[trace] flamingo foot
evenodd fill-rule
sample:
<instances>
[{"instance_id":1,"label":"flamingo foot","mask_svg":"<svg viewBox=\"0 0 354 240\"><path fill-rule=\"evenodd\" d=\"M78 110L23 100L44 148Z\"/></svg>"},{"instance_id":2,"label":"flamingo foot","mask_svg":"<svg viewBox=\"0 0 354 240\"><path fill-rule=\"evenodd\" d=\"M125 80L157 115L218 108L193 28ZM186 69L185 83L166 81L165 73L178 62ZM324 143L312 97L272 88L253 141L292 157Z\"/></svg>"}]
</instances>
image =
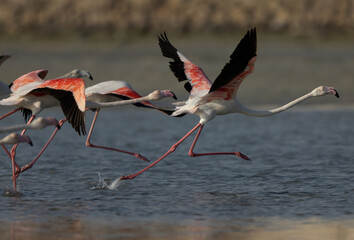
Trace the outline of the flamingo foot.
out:
<instances>
[{"instance_id":1,"label":"flamingo foot","mask_svg":"<svg viewBox=\"0 0 354 240\"><path fill-rule=\"evenodd\" d=\"M131 175L122 176L118 179L121 180L129 180L135 178L135 174L131 174Z\"/></svg>"},{"instance_id":2,"label":"flamingo foot","mask_svg":"<svg viewBox=\"0 0 354 240\"><path fill-rule=\"evenodd\" d=\"M247 156L243 154L240 152L235 152L235 155L245 160L250 161L252 160Z\"/></svg>"},{"instance_id":3,"label":"flamingo foot","mask_svg":"<svg viewBox=\"0 0 354 240\"><path fill-rule=\"evenodd\" d=\"M134 156L137 158L147 162L151 162L149 160L140 154L139 153L135 153Z\"/></svg>"}]
</instances>

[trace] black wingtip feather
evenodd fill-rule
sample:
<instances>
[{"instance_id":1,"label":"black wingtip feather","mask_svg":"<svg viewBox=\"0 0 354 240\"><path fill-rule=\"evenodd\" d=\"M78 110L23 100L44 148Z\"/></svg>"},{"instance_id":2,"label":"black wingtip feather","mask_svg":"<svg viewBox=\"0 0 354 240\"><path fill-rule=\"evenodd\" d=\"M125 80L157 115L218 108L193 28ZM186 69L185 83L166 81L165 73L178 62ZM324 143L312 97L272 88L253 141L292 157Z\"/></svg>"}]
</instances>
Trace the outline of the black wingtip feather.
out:
<instances>
[{"instance_id":1,"label":"black wingtip feather","mask_svg":"<svg viewBox=\"0 0 354 240\"><path fill-rule=\"evenodd\" d=\"M29 120L32 115L32 111L29 109L24 108L22 109L21 110L22 114L24 118L25 122L28 122Z\"/></svg>"},{"instance_id":2,"label":"black wingtip feather","mask_svg":"<svg viewBox=\"0 0 354 240\"><path fill-rule=\"evenodd\" d=\"M178 80L179 81L183 81L188 80L186 74L185 76L184 68L184 64L180 59L178 55L178 51L170 42L167 37L167 35L165 32L159 36L158 37L159 45L163 55L165 57L173 59L174 61L169 62L171 71L172 71Z\"/></svg>"},{"instance_id":3,"label":"black wingtip feather","mask_svg":"<svg viewBox=\"0 0 354 240\"><path fill-rule=\"evenodd\" d=\"M214 91L231 81L236 76L244 71L248 63L253 57L257 56L257 37L256 28L251 28L253 29L248 30L244 37L243 37L230 57L231 60L224 67L222 71L216 79L212 85L209 92Z\"/></svg>"}]
</instances>

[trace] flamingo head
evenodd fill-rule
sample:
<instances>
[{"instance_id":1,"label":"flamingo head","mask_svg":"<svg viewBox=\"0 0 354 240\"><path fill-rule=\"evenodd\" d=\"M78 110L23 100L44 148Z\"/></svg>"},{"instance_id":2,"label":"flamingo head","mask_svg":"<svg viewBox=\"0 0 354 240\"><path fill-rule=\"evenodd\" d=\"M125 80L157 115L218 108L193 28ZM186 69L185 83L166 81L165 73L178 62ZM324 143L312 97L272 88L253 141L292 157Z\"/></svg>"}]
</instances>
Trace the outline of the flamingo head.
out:
<instances>
[{"instance_id":1,"label":"flamingo head","mask_svg":"<svg viewBox=\"0 0 354 240\"><path fill-rule=\"evenodd\" d=\"M26 135L21 135L16 133L12 133L8 135L2 140L5 142L9 144L15 144L23 142L27 142L29 145L33 146L32 140Z\"/></svg>"},{"instance_id":2,"label":"flamingo head","mask_svg":"<svg viewBox=\"0 0 354 240\"><path fill-rule=\"evenodd\" d=\"M93 80L93 78L91 74L86 70L77 69L73 69L73 70L67 73L61 77L59 78L80 78L87 77L91 80Z\"/></svg>"},{"instance_id":3,"label":"flamingo head","mask_svg":"<svg viewBox=\"0 0 354 240\"><path fill-rule=\"evenodd\" d=\"M18 135L17 133L18 139L18 141L21 142L25 142L29 144L31 146L33 146L33 143L31 139L26 135Z\"/></svg>"},{"instance_id":4,"label":"flamingo head","mask_svg":"<svg viewBox=\"0 0 354 240\"><path fill-rule=\"evenodd\" d=\"M37 76L43 80L46 76L48 74L48 70L39 70L32 72L37 75Z\"/></svg>"},{"instance_id":5,"label":"flamingo head","mask_svg":"<svg viewBox=\"0 0 354 240\"><path fill-rule=\"evenodd\" d=\"M329 94L336 96L338 98L339 98L339 94L338 94L337 90L332 87L322 86L315 88L312 92L313 96L323 96Z\"/></svg>"},{"instance_id":6,"label":"flamingo head","mask_svg":"<svg viewBox=\"0 0 354 240\"><path fill-rule=\"evenodd\" d=\"M177 99L177 98L175 94L170 90L155 90L155 91L149 94L148 96L151 101L156 100L157 100L167 97L171 97L175 99L176 101Z\"/></svg>"}]
</instances>

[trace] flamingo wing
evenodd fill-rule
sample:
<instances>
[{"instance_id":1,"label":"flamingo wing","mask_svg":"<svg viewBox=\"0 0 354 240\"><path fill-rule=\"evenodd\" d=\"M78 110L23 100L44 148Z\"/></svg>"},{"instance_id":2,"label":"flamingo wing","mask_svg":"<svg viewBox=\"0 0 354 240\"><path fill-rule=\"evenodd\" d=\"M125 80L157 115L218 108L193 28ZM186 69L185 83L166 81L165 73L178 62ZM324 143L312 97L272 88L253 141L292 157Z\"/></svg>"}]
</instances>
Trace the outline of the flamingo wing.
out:
<instances>
[{"instance_id":1,"label":"flamingo wing","mask_svg":"<svg viewBox=\"0 0 354 240\"><path fill-rule=\"evenodd\" d=\"M47 94L52 96L57 99L60 103L62 110L68 121L76 131L80 135L86 135L85 122L85 83L83 79L79 78L66 78L60 79L47 80L30 92L35 95Z\"/></svg>"},{"instance_id":2,"label":"flamingo wing","mask_svg":"<svg viewBox=\"0 0 354 240\"><path fill-rule=\"evenodd\" d=\"M159 43L163 56L173 59L174 61L169 62L171 70L180 82L182 81L189 80L184 86L187 91L190 92L191 96L202 96L208 92L212 84L210 80L206 76L201 68L194 64L175 48L170 42L167 37L166 33L159 35L158 37Z\"/></svg>"},{"instance_id":3,"label":"flamingo wing","mask_svg":"<svg viewBox=\"0 0 354 240\"><path fill-rule=\"evenodd\" d=\"M43 81L43 80L46 76L48 72L48 70L37 70L25 74L21 76L15 80L11 83L9 85L10 90L13 92L17 91L21 87L30 83Z\"/></svg>"},{"instance_id":4,"label":"flamingo wing","mask_svg":"<svg viewBox=\"0 0 354 240\"><path fill-rule=\"evenodd\" d=\"M257 53L257 39L256 28L252 28L254 29L249 30L243 38L239 43L234 51L230 57L231 60L225 65L221 72L213 83L208 93L216 92L217 91L226 93L225 99L229 99L236 94L238 88L245 77L253 71L254 67L254 63L256 59Z\"/></svg>"}]
</instances>

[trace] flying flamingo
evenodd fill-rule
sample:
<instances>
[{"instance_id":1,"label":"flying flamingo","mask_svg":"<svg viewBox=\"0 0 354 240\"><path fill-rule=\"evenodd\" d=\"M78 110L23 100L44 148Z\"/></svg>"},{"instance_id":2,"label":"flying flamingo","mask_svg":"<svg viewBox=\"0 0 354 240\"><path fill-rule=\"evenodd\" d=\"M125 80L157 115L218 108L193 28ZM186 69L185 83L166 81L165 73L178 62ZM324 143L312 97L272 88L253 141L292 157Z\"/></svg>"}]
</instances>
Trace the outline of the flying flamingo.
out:
<instances>
[{"instance_id":1,"label":"flying flamingo","mask_svg":"<svg viewBox=\"0 0 354 240\"><path fill-rule=\"evenodd\" d=\"M123 104L127 104L126 100L130 99L141 99L142 96L132 89L132 88L127 82L121 81L111 80L113 81L105 81L87 88L86 88L85 92L87 101L96 102L110 102L120 100L124 100L119 102ZM135 156L137 158L145 161L149 161L146 158L138 153L135 153L115 148L108 147L95 145L90 142L91 137L94 127L96 121L100 110L100 108L95 108L95 113L88 136L86 142L86 147L98 148L120 152ZM143 101L139 103L134 103L135 106L142 107L151 108L156 109L165 113L169 115L172 114L172 111L166 110L159 108L148 101ZM172 97L176 99L175 95L172 91L168 90L160 90L159 92L161 98L166 97Z\"/></svg>"},{"instance_id":2,"label":"flying flamingo","mask_svg":"<svg viewBox=\"0 0 354 240\"><path fill-rule=\"evenodd\" d=\"M66 78L62 79L57 79L42 81L35 81L27 84L20 87L7 98L0 100L0 105L29 109L33 114L27 123L28 125L33 121L35 117L42 109L60 105L62 110L68 121L78 133L80 135L86 133L84 120L85 104L86 101L84 92L85 90L85 83L83 79L79 78ZM15 145L11 150L11 159L13 166L16 166L15 157L17 145ZM52 139L52 136L45 146L35 159L30 163L34 163L42 153ZM13 176L14 188L16 191L16 176ZM20 170L16 167L15 173ZM60 126L63 122L62 120L59 124ZM26 129L21 133L24 134Z\"/></svg>"},{"instance_id":3,"label":"flying flamingo","mask_svg":"<svg viewBox=\"0 0 354 240\"><path fill-rule=\"evenodd\" d=\"M200 117L199 123L169 149L167 152L154 162L137 173L121 177L120 179L132 179L139 175L159 162L171 153L189 136L199 128L199 129L189 151L190 157L195 157L209 155L235 155L246 160L250 158L240 152L222 152L200 153L194 153L193 150L205 123L211 120L217 115L222 115L232 113L240 113L250 116L259 117L270 116L282 112L311 97L323 96L329 94L339 97L338 92L332 87L321 86L281 107L270 110L262 111L252 110L242 105L236 97L238 88L245 77L253 71L257 53L257 41L256 30L255 28L248 31L231 55L230 60L224 67L219 75L213 83L205 75L201 68L194 64L175 48L168 40L166 33L158 37L159 43L163 56L173 59L170 63L170 68L179 81L189 80L185 85L186 90L190 92L190 96L186 102L181 102L176 106L176 110L171 116L175 116L188 113L196 115Z\"/></svg>"}]
</instances>

